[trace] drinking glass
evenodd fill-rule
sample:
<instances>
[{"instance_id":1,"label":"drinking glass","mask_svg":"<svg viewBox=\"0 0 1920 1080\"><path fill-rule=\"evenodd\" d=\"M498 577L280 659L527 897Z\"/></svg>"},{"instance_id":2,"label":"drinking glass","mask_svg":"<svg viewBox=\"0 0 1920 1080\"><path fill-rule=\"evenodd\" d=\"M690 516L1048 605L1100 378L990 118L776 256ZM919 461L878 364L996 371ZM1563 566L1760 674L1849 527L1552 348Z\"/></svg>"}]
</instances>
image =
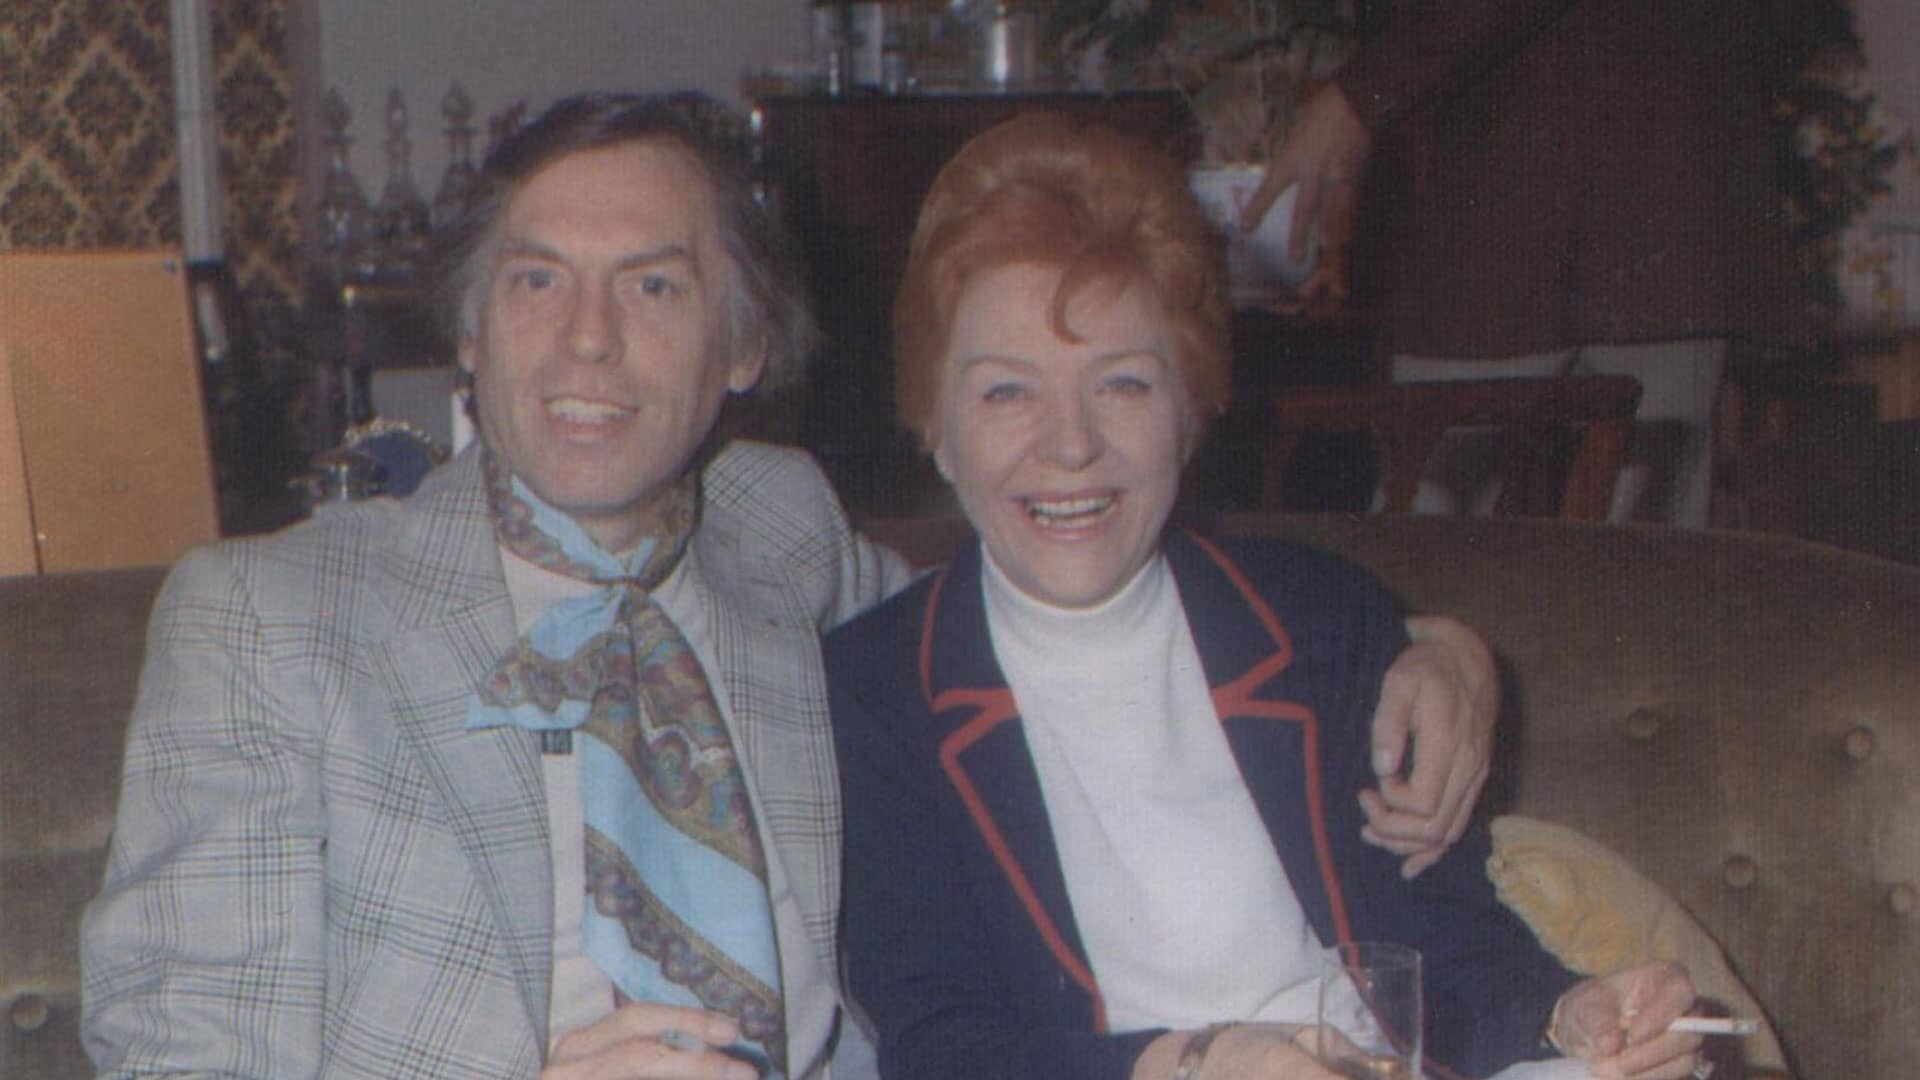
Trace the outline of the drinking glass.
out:
<instances>
[{"instance_id":1,"label":"drinking glass","mask_svg":"<svg viewBox=\"0 0 1920 1080\"><path fill-rule=\"evenodd\" d=\"M1319 1006L1321 1060L1333 1071L1352 1080L1417 1080L1421 1075L1423 1015L1420 954L1409 946L1378 942L1346 943L1326 950L1321 967Z\"/></svg>"}]
</instances>

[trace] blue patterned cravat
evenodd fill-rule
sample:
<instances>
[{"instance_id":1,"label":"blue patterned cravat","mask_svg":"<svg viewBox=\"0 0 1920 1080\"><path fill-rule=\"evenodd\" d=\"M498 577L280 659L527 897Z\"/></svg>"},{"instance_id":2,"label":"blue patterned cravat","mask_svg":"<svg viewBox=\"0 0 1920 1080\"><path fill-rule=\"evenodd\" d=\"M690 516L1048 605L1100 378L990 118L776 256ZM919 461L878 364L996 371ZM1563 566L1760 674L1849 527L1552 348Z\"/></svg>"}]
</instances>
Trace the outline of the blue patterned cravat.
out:
<instances>
[{"instance_id":1,"label":"blue patterned cravat","mask_svg":"<svg viewBox=\"0 0 1920 1080\"><path fill-rule=\"evenodd\" d=\"M557 603L536 622L480 689L469 711L468 728L516 725L540 732L577 731L585 815L587 904L582 924L586 951L627 999L691 1005L726 1012L739 1021L745 1042L734 1049L782 1077L785 1070L785 1032L764 854L736 754L701 666L682 634L649 593L676 565L692 530L697 502L692 480L673 490L662 528L624 559L608 554L573 520L543 503L483 451L483 462L498 538L509 550L546 570L605 586L590 595Z\"/></svg>"}]
</instances>

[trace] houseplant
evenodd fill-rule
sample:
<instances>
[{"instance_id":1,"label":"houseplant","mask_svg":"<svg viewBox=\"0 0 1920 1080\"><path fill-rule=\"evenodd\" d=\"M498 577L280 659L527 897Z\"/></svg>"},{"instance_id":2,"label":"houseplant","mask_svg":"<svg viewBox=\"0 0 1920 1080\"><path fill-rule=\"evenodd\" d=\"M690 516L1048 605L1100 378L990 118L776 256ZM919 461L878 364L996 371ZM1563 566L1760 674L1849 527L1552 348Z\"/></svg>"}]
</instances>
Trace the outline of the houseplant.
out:
<instances>
[{"instance_id":1,"label":"houseplant","mask_svg":"<svg viewBox=\"0 0 1920 1080\"><path fill-rule=\"evenodd\" d=\"M1201 161L1221 163L1264 163L1276 142L1284 137L1298 102L1346 59L1369 8L1367 0L1053 0L1045 5L1045 37L1059 56L1086 82L1104 90L1171 88L1183 93L1192 108L1201 138Z\"/></svg>"},{"instance_id":2,"label":"houseplant","mask_svg":"<svg viewBox=\"0 0 1920 1080\"><path fill-rule=\"evenodd\" d=\"M1240 210L1260 185L1272 150L1288 135L1297 105L1347 58L1368 8L1368 0L1054 0L1045 6L1045 37L1062 61L1078 73L1080 83L1104 90L1173 88L1187 98L1201 144L1190 175L1196 196L1225 234L1231 292L1236 306L1262 306L1292 292L1311 274L1316 258L1312 250L1300 261L1287 258L1293 192L1285 192L1252 233L1239 228Z\"/></svg>"}]
</instances>

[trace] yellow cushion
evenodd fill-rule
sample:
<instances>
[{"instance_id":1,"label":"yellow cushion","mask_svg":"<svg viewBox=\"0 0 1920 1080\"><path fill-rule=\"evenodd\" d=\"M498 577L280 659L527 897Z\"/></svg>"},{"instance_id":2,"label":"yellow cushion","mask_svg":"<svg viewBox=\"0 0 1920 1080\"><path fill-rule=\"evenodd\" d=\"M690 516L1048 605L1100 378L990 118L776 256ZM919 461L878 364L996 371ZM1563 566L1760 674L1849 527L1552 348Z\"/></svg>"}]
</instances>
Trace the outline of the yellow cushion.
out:
<instances>
[{"instance_id":1,"label":"yellow cushion","mask_svg":"<svg viewBox=\"0 0 1920 1080\"><path fill-rule=\"evenodd\" d=\"M1583 975L1601 974L1653 960L1675 961L1687 967L1700 998L1734 1015L1759 1018L1763 1029L1741 1046L1751 1075L1785 1075L1784 1059L1777 1039L1754 997L1730 968L1718 944L1679 903L1610 849L1570 827L1515 815L1497 817L1492 821L1493 851L1486 870L1501 900L1527 923L1543 946L1568 968Z\"/></svg>"}]
</instances>

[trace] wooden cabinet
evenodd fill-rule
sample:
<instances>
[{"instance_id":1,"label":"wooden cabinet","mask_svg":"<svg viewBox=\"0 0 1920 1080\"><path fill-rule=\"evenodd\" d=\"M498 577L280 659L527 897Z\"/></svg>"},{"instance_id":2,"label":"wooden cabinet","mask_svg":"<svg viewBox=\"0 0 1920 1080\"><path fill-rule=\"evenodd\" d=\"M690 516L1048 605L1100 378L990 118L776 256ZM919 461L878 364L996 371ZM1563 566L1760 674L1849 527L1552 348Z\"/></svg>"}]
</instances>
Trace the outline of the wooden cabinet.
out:
<instances>
[{"instance_id":1,"label":"wooden cabinet","mask_svg":"<svg viewBox=\"0 0 1920 1080\"><path fill-rule=\"evenodd\" d=\"M815 358L790 420L797 439L820 458L856 512L909 512L942 495L940 483L893 419L889 331L892 303L920 202L941 166L972 136L1025 110L1049 109L1102 121L1144 135L1188 161L1193 149L1192 125L1184 101L1171 93L1109 95L1033 94L763 98L755 104L754 120L768 193L801 245L826 343Z\"/></svg>"}]
</instances>

